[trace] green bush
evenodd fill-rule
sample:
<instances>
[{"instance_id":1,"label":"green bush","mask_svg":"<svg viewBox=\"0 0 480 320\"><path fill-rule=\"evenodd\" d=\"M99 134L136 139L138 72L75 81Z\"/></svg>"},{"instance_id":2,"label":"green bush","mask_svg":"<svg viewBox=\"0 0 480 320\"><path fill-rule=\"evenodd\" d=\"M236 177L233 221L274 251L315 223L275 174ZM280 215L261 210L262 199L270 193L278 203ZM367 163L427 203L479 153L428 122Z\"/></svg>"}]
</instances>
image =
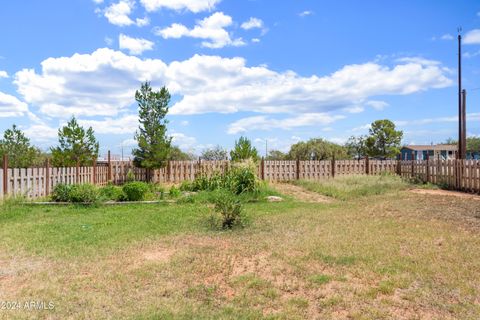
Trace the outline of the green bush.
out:
<instances>
[{"instance_id":1,"label":"green bush","mask_svg":"<svg viewBox=\"0 0 480 320\"><path fill-rule=\"evenodd\" d=\"M51 195L51 199L56 202L70 202L70 195L72 187L72 185L69 185L61 183L55 186L53 190Z\"/></svg>"},{"instance_id":2,"label":"green bush","mask_svg":"<svg viewBox=\"0 0 480 320\"><path fill-rule=\"evenodd\" d=\"M170 197L174 198L178 198L181 194L181 193L180 189L179 189L174 186L173 185L170 189L169 193Z\"/></svg>"},{"instance_id":3,"label":"green bush","mask_svg":"<svg viewBox=\"0 0 480 320\"><path fill-rule=\"evenodd\" d=\"M125 196L121 187L110 184L106 186L101 188L100 187L99 194L101 199L103 200L124 201L126 197Z\"/></svg>"},{"instance_id":4,"label":"green bush","mask_svg":"<svg viewBox=\"0 0 480 320\"><path fill-rule=\"evenodd\" d=\"M211 201L214 203L214 209L217 214L217 216L214 215L210 217L210 224L214 227L219 227L222 229L231 229L235 227L243 227L245 224L245 216L243 212L243 207L241 201L235 195L230 192L222 190L217 192Z\"/></svg>"},{"instance_id":5,"label":"green bush","mask_svg":"<svg viewBox=\"0 0 480 320\"><path fill-rule=\"evenodd\" d=\"M70 190L69 197L69 202L76 203L81 203L90 204L95 203L98 199L99 195L98 190L94 185L88 184L79 184L75 185L72 185Z\"/></svg>"},{"instance_id":6,"label":"green bush","mask_svg":"<svg viewBox=\"0 0 480 320\"><path fill-rule=\"evenodd\" d=\"M127 201L139 201L143 200L146 194L149 190L149 187L147 183L136 181L138 182L130 182L125 184L122 189Z\"/></svg>"}]
</instances>

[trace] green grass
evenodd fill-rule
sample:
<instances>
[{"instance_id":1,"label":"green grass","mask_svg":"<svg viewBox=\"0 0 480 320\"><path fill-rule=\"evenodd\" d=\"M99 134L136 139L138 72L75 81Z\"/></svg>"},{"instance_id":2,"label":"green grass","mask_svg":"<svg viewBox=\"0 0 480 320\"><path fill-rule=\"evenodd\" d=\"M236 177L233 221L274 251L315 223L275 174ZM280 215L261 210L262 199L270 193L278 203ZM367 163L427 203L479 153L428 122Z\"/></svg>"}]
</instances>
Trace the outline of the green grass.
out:
<instances>
[{"instance_id":1,"label":"green grass","mask_svg":"<svg viewBox=\"0 0 480 320\"><path fill-rule=\"evenodd\" d=\"M204 221L211 209L208 203L211 193L201 193L172 204L106 206L23 206L13 200L0 207L0 291L4 300L21 301L35 299L55 302L55 311L29 312L0 310L0 318L106 319L336 319L339 315L352 319L390 319L398 317L399 312L406 318L449 318L480 319L479 295L480 259L478 254L480 222L474 216L478 206L478 200L435 197L399 191L394 185L405 189L409 185L388 177L355 177L353 182L343 177L328 183L344 200L331 203L304 203L293 200L270 204L261 199L272 191L265 189L256 198L249 197L245 209L252 221L247 228L230 231L213 231L205 227ZM375 180L385 189L368 193L357 191L373 185Z\"/></svg>"},{"instance_id":2,"label":"green grass","mask_svg":"<svg viewBox=\"0 0 480 320\"><path fill-rule=\"evenodd\" d=\"M394 175L377 175L373 176L341 176L330 180L320 181L295 181L294 184L301 186L311 191L340 200L352 200L360 197L383 194L389 192L403 190L407 188L408 184L399 177Z\"/></svg>"}]
</instances>

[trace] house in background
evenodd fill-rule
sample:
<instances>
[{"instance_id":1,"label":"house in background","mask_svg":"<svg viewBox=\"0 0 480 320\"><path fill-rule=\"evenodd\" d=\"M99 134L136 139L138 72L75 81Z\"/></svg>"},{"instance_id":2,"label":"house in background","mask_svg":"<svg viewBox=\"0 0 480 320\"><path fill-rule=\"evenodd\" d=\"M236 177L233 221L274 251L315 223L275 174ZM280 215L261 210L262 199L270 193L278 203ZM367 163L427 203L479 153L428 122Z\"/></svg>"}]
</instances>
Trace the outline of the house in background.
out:
<instances>
[{"instance_id":1,"label":"house in background","mask_svg":"<svg viewBox=\"0 0 480 320\"><path fill-rule=\"evenodd\" d=\"M437 144L439 145L410 145L402 147L401 152L401 160L412 160L412 155L414 160L426 160L428 154L429 159L433 159L452 160L456 158L457 145Z\"/></svg>"}]
</instances>

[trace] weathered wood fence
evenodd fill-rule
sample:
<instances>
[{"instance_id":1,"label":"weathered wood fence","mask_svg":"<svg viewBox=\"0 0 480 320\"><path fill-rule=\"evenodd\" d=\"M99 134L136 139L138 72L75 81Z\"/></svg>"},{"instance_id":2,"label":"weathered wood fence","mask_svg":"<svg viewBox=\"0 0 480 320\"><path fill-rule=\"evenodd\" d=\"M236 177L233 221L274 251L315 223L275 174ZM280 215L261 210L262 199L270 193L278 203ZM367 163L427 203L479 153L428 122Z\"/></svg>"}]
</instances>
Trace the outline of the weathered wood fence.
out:
<instances>
[{"instance_id":1,"label":"weathered wood fence","mask_svg":"<svg viewBox=\"0 0 480 320\"><path fill-rule=\"evenodd\" d=\"M169 161L164 169L150 170L135 167L132 162L124 161L110 161L102 163L95 163L90 167L81 167L55 168L46 163L45 167L33 168L8 168L8 158L4 157L3 167L0 171L0 197L7 195L24 195L32 199L49 195L58 183L74 184L90 183L101 186L109 183L122 184L126 182L129 175L133 175L136 181L152 181L158 183L180 183L184 181L192 180L199 175L210 175L216 172L227 172L232 164L228 161ZM376 175L386 173L396 174L405 177L441 185L453 189L471 192L480 192L480 160L424 160L420 161L404 160L371 160L367 159L360 160L292 161L272 161L262 160L258 166L258 177L267 181L320 180L349 175Z\"/></svg>"}]
</instances>

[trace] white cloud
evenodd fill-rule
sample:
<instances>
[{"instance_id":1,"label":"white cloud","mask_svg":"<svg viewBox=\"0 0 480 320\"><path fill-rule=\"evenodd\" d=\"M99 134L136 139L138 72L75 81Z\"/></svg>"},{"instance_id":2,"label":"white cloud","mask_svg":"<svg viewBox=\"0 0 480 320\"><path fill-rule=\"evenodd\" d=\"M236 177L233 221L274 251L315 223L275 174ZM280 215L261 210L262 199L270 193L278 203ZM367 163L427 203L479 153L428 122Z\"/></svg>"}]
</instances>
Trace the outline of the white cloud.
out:
<instances>
[{"instance_id":1,"label":"white cloud","mask_svg":"<svg viewBox=\"0 0 480 320\"><path fill-rule=\"evenodd\" d=\"M313 14L314 14L314 12L309 10L306 10L300 13L299 14L300 17L304 17L309 16Z\"/></svg>"},{"instance_id":2,"label":"white cloud","mask_svg":"<svg viewBox=\"0 0 480 320\"><path fill-rule=\"evenodd\" d=\"M126 115L119 118L110 118L110 117L100 120L90 120L78 119L79 124L85 127L92 127L97 134L134 134L139 124L137 115Z\"/></svg>"},{"instance_id":3,"label":"white cloud","mask_svg":"<svg viewBox=\"0 0 480 320\"><path fill-rule=\"evenodd\" d=\"M264 25L263 21L262 20L257 18L251 17L249 20L241 24L241 28L245 30L248 30L256 28L262 29Z\"/></svg>"},{"instance_id":4,"label":"white cloud","mask_svg":"<svg viewBox=\"0 0 480 320\"><path fill-rule=\"evenodd\" d=\"M236 134L249 131L258 130L284 129L287 130L292 129L297 127L325 125L332 123L345 117L339 115L335 116L324 113L306 113L298 116L281 119L275 119L264 116L255 116L241 119L231 124L230 125L227 132L230 134Z\"/></svg>"},{"instance_id":5,"label":"white cloud","mask_svg":"<svg viewBox=\"0 0 480 320\"><path fill-rule=\"evenodd\" d=\"M446 75L444 68L432 61L418 60L405 62L390 68L372 62L355 65L348 65L333 74L321 77L316 76L302 77L291 71L279 73L264 67L247 67L244 58L223 58L215 56L202 56L196 55L188 60L181 62L173 62L168 69L169 87L185 96L172 109L172 113L181 114L193 114L213 112L231 113L241 111L250 111L266 113L289 113L324 112L361 104L370 97L381 95L405 95L430 89L450 86L452 82Z\"/></svg>"},{"instance_id":6,"label":"white cloud","mask_svg":"<svg viewBox=\"0 0 480 320\"><path fill-rule=\"evenodd\" d=\"M245 45L244 41L240 38L232 39L229 33L225 29L233 24L232 18L222 12L217 12L202 20L197 22L193 29L189 29L185 26L181 24L175 23L168 27L163 29L157 28L154 30L155 34L164 38L165 39L173 38L177 39L183 37L189 37L207 40L202 42L202 47L215 48L221 48L227 46L240 46Z\"/></svg>"},{"instance_id":7,"label":"white cloud","mask_svg":"<svg viewBox=\"0 0 480 320\"><path fill-rule=\"evenodd\" d=\"M140 0L140 1L147 11L156 11L165 8L178 11L187 10L196 13L204 11L209 11L214 9L217 4L221 2L221 0Z\"/></svg>"},{"instance_id":8,"label":"white cloud","mask_svg":"<svg viewBox=\"0 0 480 320\"><path fill-rule=\"evenodd\" d=\"M383 101L371 100L366 102L366 105L371 107L377 110L382 110L389 106L389 104L387 102Z\"/></svg>"},{"instance_id":9,"label":"white cloud","mask_svg":"<svg viewBox=\"0 0 480 320\"><path fill-rule=\"evenodd\" d=\"M9 76L7 72L5 71L0 70L0 78L8 78Z\"/></svg>"},{"instance_id":10,"label":"white cloud","mask_svg":"<svg viewBox=\"0 0 480 320\"><path fill-rule=\"evenodd\" d=\"M194 137L188 136L182 133L175 132L168 135L172 136L172 140L173 144L179 147L180 149L187 150L195 149L197 142L196 138Z\"/></svg>"},{"instance_id":11,"label":"white cloud","mask_svg":"<svg viewBox=\"0 0 480 320\"><path fill-rule=\"evenodd\" d=\"M55 58L50 58L42 62L41 73L37 74L33 69L24 69L16 73L14 83L18 86L18 91L27 102L40 109L40 112L51 117L67 118L72 115L101 116L114 116L132 104L135 91L143 80L151 80L153 85L159 85L165 82L166 65L160 60L142 59L126 55L124 53L105 48L97 50L91 54L76 54L71 57Z\"/></svg>"},{"instance_id":12,"label":"white cloud","mask_svg":"<svg viewBox=\"0 0 480 320\"><path fill-rule=\"evenodd\" d=\"M259 43L261 40L258 38L253 38L251 41L254 43Z\"/></svg>"},{"instance_id":13,"label":"white cloud","mask_svg":"<svg viewBox=\"0 0 480 320\"><path fill-rule=\"evenodd\" d=\"M183 122L182 120L180 124L183 126L188 126L190 124L188 120L184 120Z\"/></svg>"},{"instance_id":14,"label":"white cloud","mask_svg":"<svg viewBox=\"0 0 480 320\"><path fill-rule=\"evenodd\" d=\"M53 143L57 139L58 135L58 129L50 127L50 126L44 123L38 123L40 124L35 124L23 130L27 137L28 137L33 141L39 143Z\"/></svg>"},{"instance_id":15,"label":"white cloud","mask_svg":"<svg viewBox=\"0 0 480 320\"><path fill-rule=\"evenodd\" d=\"M454 38L454 36L450 34L445 34L441 36L440 39L443 40L453 40Z\"/></svg>"},{"instance_id":16,"label":"white cloud","mask_svg":"<svg viewBox=\"0 0 480 320\"><path fill-rule=\"evenodd\" d=\"M111 38L106 36L104 39L105 43L107 46L111 46L113 44L114 40Z\"/></svg>"},{"instance_id":17,"label":"white cloud","mask_svg":"<svg viewBox=\"0 0 480 320\"><path fill-rule=\"evenodd\" d=\"M0 92L0 118L13 117L19 117L28 114L28 105L24 102L21 101L17 98L13 96Z\"/></svg>"},{"instance_id":18,"label":"white cloud","mask_svg":"<svg viewBox=\"0 0 480 320\"><path fill-rule=\"evenodd\" d=\"M394 121L397 126L401 126L403 127L413 125L423 125L435 123L440 123L457 122L458 120L458 115L454 115L456 116L439 117L435 118L429 118L410 120ZM480 121L480 113L470 113L468 114L467 115L467 121Z\"/></svg>"},{"instance_id":19,"label":"white cloud","mask_svg":"<svg viewBox=\"0 0 480 320\"><path fill-rule=\"evenodd\" d=\"M480 44L480 29L472 29L474 30L469 31L465 34L463 43L466 44Z\"/></svg>"},{"instance_id":20,"label":"white cloud","mask_svg":"<svg viewBox=\"0 0 480 320\"><path fill-rule=\"evenodd\" d=\"M124 26L137 25L138 27L142 27L147 25L151 22L147 17L141 18L137 18L135 21L129 17L135 7L135 0L121 0L118 2L112 4L104 10L104 15L108 20L111 24L122 27Z\"/></svg>"},{"instance_id":21,"label":"white cloud","mask_svg":"<svg viewBox=\"0 0 480 320\"><path fill-rule=\"evenodd\" d=\"M138 145L138 143L134 138L130 138L130 139L123 140L120 144L120 146L127 147L134 147Z\"/></svg>"},{"instance_id":22,"label":"white cloud","mask_svg":"<svg viewBox=\"0 0 480 320\"><path fill-rule=\"evenodd\" d=\"M124 35L125 34L120 34L119 37L119 48L124 50L128 50L130 54L135 55L141 55L144 51L153 50L154 44L154 42L145 39L139 38L135 38Z\"/></svg>"},{"instance_id":23,"label":"white cloud","mask_svg":"<svg viewBox=\"0 0 480 320\"><path fill-rule=\"evenodd\" d=\"M103 0L93 0L94 3L99 4L101 4L105 1Z\"/></svg>"},{"instance_id":24,"label":"white cloud","mask_svg":"<svg viewBox=\"0 0 480 320\"><path fill-rule=\"evenodd\" d=\"M32 69L25 69L16 73L14 81L23 100L50 117L89 116L103 116L114 117L134 104L134 93L142 81L150 80L155 88L165 84L172 93L178 97L170 112L179 115L208 113L213 112L224 113L245 112L297 114L322 113L344 109L351 106L364 105L374 96L403 95L449 86L453 83L446 75L447 71L438 63L422 59L412 59L389 67L372 62L345 66L331 75L303 77L291 71L279 72L271 70L266 66L247 66L245 59L196 55L184 61L174 61L168 65L158 59L142 59L104 48L89 54L76 54L70 57L50 58L42 62L39 74Z\"/></svg>"},{"instance_id":25,"label":"white cloud","mask_svg":"<svg viewBox=\"0 0 480 320\"><path fill-rule=\"evenodd\" d=\"M111 24L118 26L127 26L131 25L135 23L129 16L134 8L135 2L131 0L121 0L117 3L114 3L107 7L105 11L105 16Z\"/></svg>"},{"instance_id":26,"label":"white cloud","mask_svg":"<svg viewBox=\"0 0 480 320\"><path fill-rule=\"evenodd\" d=\"M470 58L473 58L480 55L480 50L473 52L467 52L463 53L463 57L468 58L466 59Z\"/></svg>"}]
</instances>

